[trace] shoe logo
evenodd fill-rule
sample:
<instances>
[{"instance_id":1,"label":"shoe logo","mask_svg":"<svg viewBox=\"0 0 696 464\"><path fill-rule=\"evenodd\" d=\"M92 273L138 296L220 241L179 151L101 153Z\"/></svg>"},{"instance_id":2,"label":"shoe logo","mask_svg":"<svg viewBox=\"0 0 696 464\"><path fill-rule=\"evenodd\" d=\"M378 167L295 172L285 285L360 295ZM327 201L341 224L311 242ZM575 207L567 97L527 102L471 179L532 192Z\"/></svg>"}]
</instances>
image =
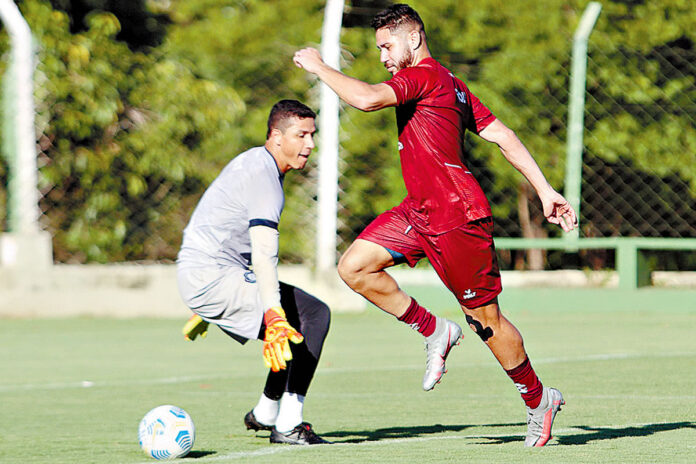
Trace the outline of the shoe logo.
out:
<instances>
[{"instance_id":1,"label":"shoe logo","mask_svg":"<svg viewBox=\"0 0 696 464\"><path fill-rule=\"evenodd\" d=\"M524 394L528 393L527 385L519 383L515 383L516 388L518 389L519 393Z\"/></svg>"},{"instance_id":2,"label":"shoe logo","mask_svg":"<svg viewBox=\"0 0 696 464\"><path fill-rule=\"evenodd\" d=\"M462 296L463 299L470 299L475 297L477 293L474 290L473 293L471 289L467 289Z\"/></svg>"}]
</instances>

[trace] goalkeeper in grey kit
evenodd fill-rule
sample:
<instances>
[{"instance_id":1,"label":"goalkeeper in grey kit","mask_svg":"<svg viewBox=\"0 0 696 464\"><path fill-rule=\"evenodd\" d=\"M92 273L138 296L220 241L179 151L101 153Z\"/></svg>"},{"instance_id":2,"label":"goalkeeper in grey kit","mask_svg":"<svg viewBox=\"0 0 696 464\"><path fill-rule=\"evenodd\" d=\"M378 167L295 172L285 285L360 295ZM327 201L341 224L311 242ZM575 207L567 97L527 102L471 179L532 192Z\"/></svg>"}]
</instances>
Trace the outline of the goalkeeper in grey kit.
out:
<instances>
[{"instance_id":1,"label":"goalkeeper in grey kit","mask_svg":"<svg viewBox=\"0 0 696 464\"><path fill-rule=\"evenodd\" d=\"M281 100L273 106L268 119L268 130L265 144L246 151L235 157L205 191L184 231L182 245L177 258L177 274L179 290L184 301L194 314L183 329L184 336L191 340L206 333L209 322L218 325L222 331L241 343L251 339L263 339L263 360L270 369L263 393L257 404L243 419L248 430L269 430L271 443L308 444L329 443L314 433L311 425L303 421L303 403L317 366L329 327L330 313L327 305L300 289L279 281L277 273L278 251L278 225L284 204L283 179L287 171L303 169L314 146L315 112L297 100Z\"/></svg>"}]
</instances>

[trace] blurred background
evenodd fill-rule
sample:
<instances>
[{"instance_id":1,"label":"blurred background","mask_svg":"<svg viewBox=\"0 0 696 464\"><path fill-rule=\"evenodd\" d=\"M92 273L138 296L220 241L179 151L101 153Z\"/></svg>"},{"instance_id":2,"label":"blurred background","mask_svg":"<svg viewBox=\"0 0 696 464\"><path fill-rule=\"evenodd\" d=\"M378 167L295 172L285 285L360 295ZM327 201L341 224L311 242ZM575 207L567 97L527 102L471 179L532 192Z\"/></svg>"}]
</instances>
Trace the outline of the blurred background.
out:
<instances>
[{"instance_id":1,"label":"blurred background","mask_svg":"<svg viewBox=\"0 0 696 464\"><path fill-rule=\"evenodd\" d=\"M174 262L183 230L201 193L231 158L249 147L264 144L268 111L278 99L295 98L319 109L319 83L293 65L291 57L299 47L320 45L324 0L23 0L16 3L31 29L36 45L35 96L39 161L40 227L51 235L55 263ZM682 0L603 0L601 13L589 39L581 204L580 237L633 237L696 238L696 3ZM557 190L564 191L572 39L587 1L561 0L430 0L409 2L423 17L432 54L466 83L496 116L518 133ZM337 246L336 257L376 215L400 202L405 194L396 147L397 134L393 109L367 114L342 105L341 110ZM561 230L545 224L537 197L523 178L504 159L497 148L469 134L466 164L474 172L493 206L497 237L559 238ZM281 223L281 261L312 266L315 262L317 177L316 156L305 172L286 176L286 207ZM349 0L345 3L341 41L341 69L348 74L375 84L391 77L380 63L369 20L392 1ZM602 269L614 267L614 250L590 249L572 253L550 250L499 250L502 269ZM696 270L696 254L692 251L658 251L651 257L664 270ZM0 160L0 220L7 231L8 158ZM0 30L0 75L8 66L9 40L4 28Z\"/></svg>"}]
</instances>

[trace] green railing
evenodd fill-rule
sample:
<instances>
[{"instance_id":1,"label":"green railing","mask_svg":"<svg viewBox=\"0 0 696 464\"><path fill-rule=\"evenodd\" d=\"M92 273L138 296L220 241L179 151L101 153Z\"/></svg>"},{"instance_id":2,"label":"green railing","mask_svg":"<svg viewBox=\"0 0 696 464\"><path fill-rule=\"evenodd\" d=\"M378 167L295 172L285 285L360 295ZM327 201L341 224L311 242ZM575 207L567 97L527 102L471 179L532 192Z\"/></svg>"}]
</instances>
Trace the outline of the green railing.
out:
<instances>
[{"instance_id":1,"label":"green railing","mask_svg":"<svg viewBox=\"0 0 696 464\"><path fill-rule=\"evenodd\" d=\"M564 250L570 253L583 249L615 249L615 267L619 277L619 288L626 289L635 289L652 284L650 274L652 270L646 255L647 250L696 250L696 238L658 238L636 237L605 237L607 238L552 239L499 238L495 240L496 248L509 250L528 249Z\"/></svg>"}]
</instances>

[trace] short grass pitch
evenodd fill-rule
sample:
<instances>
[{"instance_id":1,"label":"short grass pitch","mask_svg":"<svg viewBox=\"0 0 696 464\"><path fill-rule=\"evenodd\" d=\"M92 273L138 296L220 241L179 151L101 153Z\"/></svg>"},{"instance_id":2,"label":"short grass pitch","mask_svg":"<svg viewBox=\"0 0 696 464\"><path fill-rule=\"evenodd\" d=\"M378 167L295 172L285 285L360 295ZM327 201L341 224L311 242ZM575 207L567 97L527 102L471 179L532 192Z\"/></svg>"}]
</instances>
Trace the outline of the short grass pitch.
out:
<instances>
[{"instance_id":1,"label":"short grass pitch","mask_svg":"<svg viewBox=\"0 0 696 464\"><path fill-rule=\"evenodd\" d=\"M178 332L184 321L164 320L59 319L55 320L0 320L0 408L0 463L153 463L139 449L136 432L140 418L155 405L174 404L188 410L196 425L196 443L184 462L361 463L444 463L448 462L573 463L696 462L696 311L673 309L633 312L594 308L583 312L518 310L507 315L523 333L529 355L543 383L560 388L568 402L556 419L554 438L543 449L524 449L525 410L515 388L478 338L467 329L465 339L450 355L447 374L433 392L423 392L420 387L424 364L421 338L407 327L373 308L362 314L335 314L320 365L305 405L305 419L335 445L312 447L269 445L267 432L255 434L244 429L242 418L258 399L265 377L258 342L240 346L213 327L207 339L187 343ZM461 313L445 313L463 324Z\"/></svg>"}]
</instances>

